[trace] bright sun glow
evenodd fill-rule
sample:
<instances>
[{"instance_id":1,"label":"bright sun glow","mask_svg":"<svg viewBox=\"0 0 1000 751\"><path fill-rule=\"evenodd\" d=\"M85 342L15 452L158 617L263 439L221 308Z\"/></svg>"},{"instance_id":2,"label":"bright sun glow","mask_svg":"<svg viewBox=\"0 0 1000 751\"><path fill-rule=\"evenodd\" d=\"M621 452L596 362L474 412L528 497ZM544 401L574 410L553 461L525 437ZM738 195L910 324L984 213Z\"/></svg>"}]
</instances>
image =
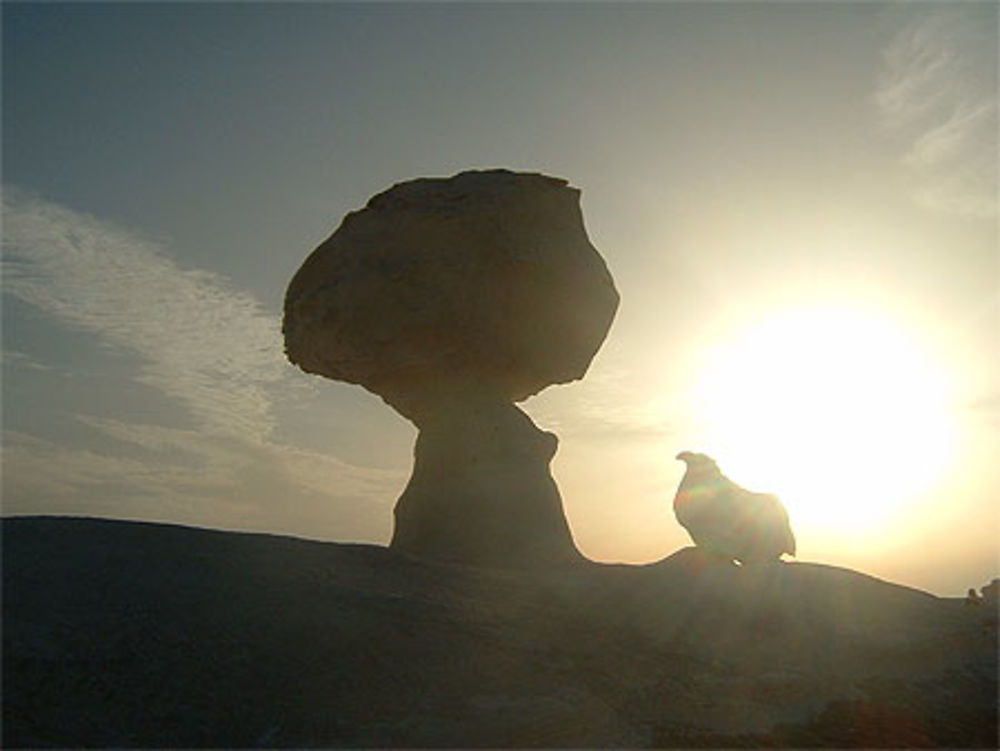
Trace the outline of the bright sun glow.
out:
<instances>
[{"instance_id":1,"label":"bright sun glow","mask_svg":"<svg viewBox=\"0 0 1000 751\"><path fill-rule=\"evenodd\" d=\"M795 522L814 523L831 530L859 530L884 521L932 484L949 461L954 433L948 406L948 383L941 368L935 367L913 340L886 319L845 310L819 309L799 311L776 317L745 331L712 355L699 382L696 402L705 431L703 450L715 456L724 472L744 487L780 494Z\"/></svg>"}]
</instances>

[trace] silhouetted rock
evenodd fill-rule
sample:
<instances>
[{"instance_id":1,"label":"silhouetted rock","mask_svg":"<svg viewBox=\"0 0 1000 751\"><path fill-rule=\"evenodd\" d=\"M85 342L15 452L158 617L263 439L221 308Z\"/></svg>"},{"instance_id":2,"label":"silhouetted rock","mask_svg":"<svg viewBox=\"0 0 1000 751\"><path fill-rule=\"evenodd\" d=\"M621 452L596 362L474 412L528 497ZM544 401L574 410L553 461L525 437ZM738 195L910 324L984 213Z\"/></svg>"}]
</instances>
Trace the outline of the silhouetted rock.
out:
<instances>
[{"instance_id":1,"label":"silhouetted rock","mask_svg":"<svg viewBox=\"0 0 1000 751\"><path fill-rule=\"evenodd\" d=\"M997 634L985 611L840 568L793 562L778 566L700 565L698 552L686 549L652 566L583 565L531 573L429 563L378 546L334 544L150 524L79 519L25 518L3 520L3 748L30 747L728 747L997 747Z\"/></svg>"},{"instance_id":2,"label":"silhouetted rock","mask_svg":"<svg viewBox=\"0 0 1000 751\"><path fill-rule=\"evenodd\" d=\"M986 585L981 588L982 598L986 604L996 606L1000 600L1000 578L994 578Z\"/></svg>"},{"instance_id":3,"label":"silhouetted rock","mask_svg":"<svg viewBox=\"0 0 1000 751\"><path fill-rule=\"evenodd\" d=\"M553 384L581 379L606 335L617 308L618 295L605 264L586 236L577 191L560 178L496 170L463 173L448 179L420 179L402 183L372 198L364 209L348 214L337 231L310 255L292 279L286 292L283 330L288 358L307 372L361 385L378 395L422 429L415 454L418 470L398 508L393 546L416 555L455 558L497 565L549 564L577 557L548 467L555 445L554 436L540 433L513 404Z\"/></svg>"},{"instance_id":4,"label":"silhouetted rock","mask_svg":"<svg viewBox=\"0 0 1000 751\"><path fill-rule=\"evenodd\" d=\"M784 553L795 555L796 545L785 508L777 496L747 491L722 474L714 460L704 454L683 451L676 458L686 463L687 468L674 498L673 507L677 520L689 533L693 541L709 555L745 563L776 561Z\"/></svg>"},{"instance_id":5,"label":"silhouetted rock","mask_svg":"<svg viewBox=\"0 0 1000 751\"><path fill-rule=\"evenodd\" d=\"M480 405L464 404L462 409L445 410L424 422L416 442L413 474L395 509L396 522L391 547L427 557L487 565L499 563L511 567L572 563L582 558L572 542L558 490L548 468L557 446L556 435L538 429L524 412L512 405L485 402Z\"/></svg>"},{"instance_id":6,"label":"silhouetted rock","mask_svg":"<svg viewBox=\"0 0 1000 751\"><path fill-rule=\"evenodd\" d=\"M435 414L440 404L463 400L465 394L488 395L496 402L517 402L551 385L581 379L604 339L616 311L618 296L603 260L587 238L579 205L579 191L558 178L498 170L465 172L448 179L419 179L399 184L372 198L364 209L348 214L337 231L311 254L290 282L285 299L284 331L288 358L307 372L365 386L419 425L425 413Z\"/></svg>"}]
</instances>

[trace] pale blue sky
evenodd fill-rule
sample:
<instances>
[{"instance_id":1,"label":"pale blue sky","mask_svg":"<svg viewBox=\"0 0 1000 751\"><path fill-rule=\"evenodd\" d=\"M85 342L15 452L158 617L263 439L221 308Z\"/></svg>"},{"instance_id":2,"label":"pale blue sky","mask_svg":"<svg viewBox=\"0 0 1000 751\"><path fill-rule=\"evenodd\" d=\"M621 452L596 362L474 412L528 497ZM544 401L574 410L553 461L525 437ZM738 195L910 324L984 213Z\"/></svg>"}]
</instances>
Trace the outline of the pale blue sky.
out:
<instances>
[{"instance_id":1,"label":"pale blue sky","mask_svg":"<svg viewBox=\"0 0 1000 751\"><path fill-rule=\"evenodd\" d=\"M289 533L325 539L387 541L392 506L409 472L413 428L363 390L306 376L283 362L277 321L286 283L310 250L373 194L401 180L480 167L504 167L557 174L581 189L588 232L614 274L623 302L611 334L584 383L551 389L525 407L563 440L554 468L577 541L586 554L604 560L653 560L687 543L668 508L682 468L672 457L713 435L688 400L703 355L758 319L814 300L878 310L909 330L949 375L960 449L926 496L950 498L931 528L918 498L869 538L799 524L800 555L946 593L961 593L996 574L998 412L996 5L985 3L322 4L5 3L3 7L4 359L4 513L82 513ZM851 473L849 445L829 471Z\"/></svg>"}]
</instances>

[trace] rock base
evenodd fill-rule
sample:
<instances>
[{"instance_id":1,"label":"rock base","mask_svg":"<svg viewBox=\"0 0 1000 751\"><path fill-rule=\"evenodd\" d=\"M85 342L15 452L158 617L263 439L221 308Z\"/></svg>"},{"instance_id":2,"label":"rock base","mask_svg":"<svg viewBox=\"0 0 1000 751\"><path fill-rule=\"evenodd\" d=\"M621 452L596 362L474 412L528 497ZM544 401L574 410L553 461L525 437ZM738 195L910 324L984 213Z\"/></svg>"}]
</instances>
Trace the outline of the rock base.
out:
<instances>
[{"instance_id":1,"label":"rock base","mask_svg":"<svg viewBox=\"0 0 1000 751\"><path fill-rule=\"evenodd\" d=\"M414 451L414 469L410 481L396 505L392 549L422 558L458 562L468 565L505 568L528 568L567 565L584 560L573 542L558 489L548 468L559 441L554 434L539 429L526 414L511 403L463 400L436 411L435 417L422 421Z\"/></svg>"}]
</instances>

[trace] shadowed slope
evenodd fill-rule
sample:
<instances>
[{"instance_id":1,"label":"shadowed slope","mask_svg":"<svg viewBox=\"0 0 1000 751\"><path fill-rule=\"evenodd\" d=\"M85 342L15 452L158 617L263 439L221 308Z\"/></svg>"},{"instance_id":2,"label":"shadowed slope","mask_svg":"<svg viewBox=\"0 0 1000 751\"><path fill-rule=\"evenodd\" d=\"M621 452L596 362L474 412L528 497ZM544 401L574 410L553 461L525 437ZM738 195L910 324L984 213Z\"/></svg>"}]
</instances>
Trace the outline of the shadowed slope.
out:
<instances>
[{"instance_id":1,"label":"shadowed slope","mask_svg":"<svg viewBox=\"0 0 1000 751\"><path fill-rule=\"evenodd\" d=\"M990 746L996 739L996 622L989 612L842 569L802 563L744 568L710 565L692 548L648 567L582 564L562 571L523 573L421 563L387 549L137 523L55 518L17 518L3 521L4 746L631 746L824 744Z\"/></svg>"}]
</instances>

